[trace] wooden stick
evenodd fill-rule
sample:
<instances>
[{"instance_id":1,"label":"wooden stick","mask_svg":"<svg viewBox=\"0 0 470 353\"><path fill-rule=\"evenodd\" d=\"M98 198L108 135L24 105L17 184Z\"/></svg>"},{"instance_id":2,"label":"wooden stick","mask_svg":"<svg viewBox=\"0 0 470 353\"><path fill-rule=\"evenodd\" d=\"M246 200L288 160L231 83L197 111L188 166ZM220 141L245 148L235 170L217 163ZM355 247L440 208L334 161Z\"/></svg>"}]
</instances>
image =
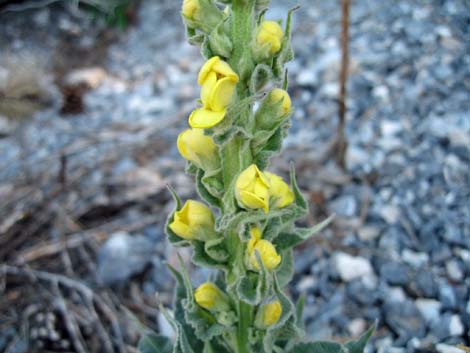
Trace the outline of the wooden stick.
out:
<instances>
[{"instance_id":1,"label":"wooden stick","mask_svg":"<svg viewBox=\"0 0 470 353\"><path fill-rule=\"evenodd\" d=\"M347 85L349 62L349 20L350 0L342 0L341 43L342 58L340 76L340 89L338 102L339 106L339 119L337 129L336 151L335 158L338 165L344 170L346 169L346 162L345 158L347 149L347 140L345 135L346 115L346 109Z\"/></svg>"}]
</instances>

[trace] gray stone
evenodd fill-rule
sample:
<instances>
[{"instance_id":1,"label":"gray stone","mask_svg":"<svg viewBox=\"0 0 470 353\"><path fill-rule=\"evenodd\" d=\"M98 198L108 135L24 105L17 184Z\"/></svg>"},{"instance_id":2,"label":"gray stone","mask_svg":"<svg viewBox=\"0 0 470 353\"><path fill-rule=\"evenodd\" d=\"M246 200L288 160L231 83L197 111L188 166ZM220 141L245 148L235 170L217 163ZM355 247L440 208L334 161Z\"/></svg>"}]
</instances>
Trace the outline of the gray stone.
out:
<instances>
[{"instance_id":1,"label":"gray stone","mask_svg":"<svg viewBox=\"0 0 470 353\"><path fill-rule=\"evenodd\" d=\"M380 269L380 273L381 277L385 279L389 284L394 285L403 285L407 283L410 277L410 273L409 269L406 265L395 262L389 262L382 265Z\"/></svg>"},{"instance_id":2,"label":"gray stone","mask_svg":"<svg viewBox=\"0 0 470 353\"><path fill-rule=\"evenodd\" d=\"M399 302L387 301L384 306L384 318L385 322L399 337L398 342L403 343L414 337L422 338L425 334L425 322L419 311L413 302L409 300L405 300L407 301Z\"/></svg>"},{"instance_id":3,"label":"gray stone","mask_svg":"<svg viewBox=\"0 0 470 353\"><path fill-rule=\"evenodd\" d=\"M452 309L456 308L457 304L457 300L454 289L451 285L444 283L440 285L439 290L439 299L442 304L444 309Z\"/></svg>"},{"instance_id":4,"label":"gray stone","mask_svg":"<svg viewBox=\"0 0 470 353\"><path fill-rule=\"evenodd\" d=\"M448 312L443 314L440 318L431 325L431 334L440 342L450 337L456 337L461 336L464 332L464 327L459 316Z\"/></svg>"},{"instance_id":5,"label":"gray stone","mask_svg":"<svg viewBox=\"0 0 470 353\"><path fill-rule=\"evenodd\" d=\"M417 296L422 297L432 298L436 296L438 291L438 285L434 276L428 269L418 269L415 273L413 278L408 284L409 290Z\"/></svg>"},{"instance_id":6,"label":"gray stone","mask_svg":"<svg viewBox=\"0 0 470 353\"><path fill-rule=\"evenodd\" d=\"M154 244L142 235L131 235L125 232L119 232L111 235L107 241L103 245L100 249L98 256L98 274L105 284L121 284L129 279L133 275L142 272L145 267L149 264L154 254Z\"/></svg>"},{"instance_id":7,"label":"gray stone","mask_svg":"<svg viewBox=\"0 0 470 353\"><path fill-rule=\"evenodd\" d=\"M346 195L335 199L331 202L330 207L331 211L335 213L339 216L352 217L356 215L358 207L356 198L351 195Z\"/></svg>"}]
</instances>

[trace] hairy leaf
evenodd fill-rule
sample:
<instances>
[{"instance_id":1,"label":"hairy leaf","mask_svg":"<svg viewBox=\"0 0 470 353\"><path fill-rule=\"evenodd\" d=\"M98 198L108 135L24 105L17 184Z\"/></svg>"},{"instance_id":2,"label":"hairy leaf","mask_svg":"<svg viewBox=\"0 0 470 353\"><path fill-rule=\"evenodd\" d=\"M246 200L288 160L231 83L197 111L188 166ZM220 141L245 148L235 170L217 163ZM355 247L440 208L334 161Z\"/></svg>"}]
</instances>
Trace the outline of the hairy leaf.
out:
<instances>
[{"instance_id":1,"label":"hairy leaf","mask_svg":"<svg viewBox=\"0 0 470 353\"><path fill-rule=\"evenodd\" d=\"M167 337L155 334L156 333L150 333L143 336L140 340L138 345L138 349L139 353L173 353L173 345L170 339Z\"/></svg>"}]
</instances>

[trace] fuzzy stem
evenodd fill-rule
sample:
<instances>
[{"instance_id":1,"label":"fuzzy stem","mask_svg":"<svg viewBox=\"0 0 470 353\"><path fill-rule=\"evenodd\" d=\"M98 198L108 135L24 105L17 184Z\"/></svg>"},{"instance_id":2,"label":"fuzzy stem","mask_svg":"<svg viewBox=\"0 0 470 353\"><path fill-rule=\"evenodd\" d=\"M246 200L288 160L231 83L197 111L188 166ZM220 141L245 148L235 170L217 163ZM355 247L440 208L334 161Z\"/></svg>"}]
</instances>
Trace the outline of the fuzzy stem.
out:
<instances>
[{"instance_id":1,"label":"fuzzy stem","mask_svg":"<svg viewBox=\"0 0 470 353\"><path fill-rule=\"evenodd\" d=\"M233 0L232 7L232 26L231 30L233 47L232 55L229 61L231 67L235 69L239 75L240 81L237 85L237 97L238 101L242 100L249 95L247 74L252 68L251 47L248 45L251 41L251 37L254 25L254 0ZM225 189L233 187L233 179L252 162L251 150L247 147L244 139L241 135L236 135L224 146L222 151L223 169L223 177ZM244 112L240 112L240 116L246 121L252 115L251 108L249 104Z\"/></svg>"},{"instance_id":2,"label":"fuzzy stem","mask_svg":"<svg viewBox=\"0 0 470 353\"><path fill-rule=\"evenodd\" d=\"M239 317L239 322L237 338L237 353L251 353L251 349L249 348L248 341L248 329L252 322L252 307L248 304L240 300L239 303L239 307L238 311Z\"/></svg>"},{"instance_id":3,"label":"fuzzy stem","mask_svg":"<svg viewBox=\"0 0 470 353\"><path fill-rule=\"evenodd\" d=\"M237 86L237 92L238 100L242 100L249 95L248 84L252 69L251 46L251 38L254 28L254 0L233 0L232 5L232 23L231 34L233 46L233 51L230 60L230 65L236 70L240 77L240 81ZM233 183L237 175L251 163L252 159L251 150L242 136L236 135L227 143L222 152L224 164L223 169L224 184L226 189L234 186ZM240 300L238 302L238 324L236 336L236 353L251 353L248 337L248 330L252 322L252 314L253 310L251 306ZM245 122L251 118L252 112L252 108L250 104L240 115Z\"/></svg>"}]
</instances>

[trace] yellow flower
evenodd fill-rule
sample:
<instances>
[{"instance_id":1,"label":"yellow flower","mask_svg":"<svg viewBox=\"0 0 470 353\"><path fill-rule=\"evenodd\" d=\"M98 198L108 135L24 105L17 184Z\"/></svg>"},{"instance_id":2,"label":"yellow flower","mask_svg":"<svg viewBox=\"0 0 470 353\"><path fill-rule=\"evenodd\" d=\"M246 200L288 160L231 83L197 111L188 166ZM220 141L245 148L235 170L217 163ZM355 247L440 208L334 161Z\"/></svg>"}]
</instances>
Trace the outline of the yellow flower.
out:
<instances>
[{"instance_id":1,"label":"yellow flower","mask_svg":"<svg viewBox=\"0 0 470 353\"><path fill-rule=\"evenodd\" d=\"M282 29L278 23L274 21L263 21L258 31L257 38L257 42L260 46L265 45L269 45L269 51L271 55L273 55L278 52L281 48L282 41L284 34Z\"/></svg>"},{"instance_id":2,"label":"yellow flower","mask_svg":"<svg viewBox=\"0 0 470 353\"><path fill-rule=\"evenodd\" d=\"M265 329L277 323L281 316L282 312L282 308L281 304L279 300L275 300L275 301L262 305L257 314L255 320L255 324L258 328Z\"/></svg>"},{"instance_id":3,"label":"yellow flower","mask_svg":"<svg viewBox=\"0 0 470 353\"><path fill-rule=\"evenodd\" d=\"M205 282L195 290L195 300L198 305L205 309L213 311L228 311L230 308L229 301L227 295L214 284L211 282Z\"/></svg>"},{"instance_id":4,"label":"yellow flower","mask_svg":"<svg viewBox=\"0 0 470 353\"><path fill-rule=\"evenodd\" d=\"M222 60L218 56L214 56L205 63L201 69L198 76L198 84L203 85L209 74L212 72L216 73L218 78L228 77L233 79L237 83L239 79L238 76L232 69L229 64Z\"/></svg>"},{"instance_id":5,"label":"yellow flower","mask_svg":"<svg viewBox=\"0 0 470 353\"><path fill-rule=\"evenodd\" d=\"M270 183L270 187L269 191L270 197L270 202L273 208L282 208L287 206L293 202L295 198L294 194L286 182L279 176L275 174L268 172L264 172Z\"/></svg>"},{"instance_id":6,"label":"yellow flower","mask_svg":"<svg viewBox=\"0 0 470 353\"><path fill-rule=\"evenodd\" d=\"M209 166L216 167L218 163L217 147L210 136L206 136L203 129L193 128L195 129L188 129L180 133L177 140L177 146L178 150L183 157L197 165L200 168Z\"/></svg>"},{"instance_id":7,"label":"yellow flower","mask_svg":"<svg viewBox=\"0 0 470 353\"><path fill-rule=\"evenodd\" d=\"M247 249L249 265L252 269L259 270L259 266L256 255L256 251L260 254L261 261L266 269L271 270L275 269L279 265L281 261L281 256L277 252L273 244L267 240L261 239L261 230L257 227L253 227L250 232L251 234L251 238L247 245Z\"/></svg>"},{"instance_id":8,"label":"yellow flower","mask_svg":"<svg viewBox=\"0 0 470 353\"><path fill-rule=\"evenodd\" d=\"M239 80L238 76L227 63L223 61L217 56L208 60L200 70L198 78L198 82L201 86L201 99L203 107L197 109L192 112L189 118L189 123L192 127L199 128L209 128L214 126L220 122L225 116L227 106L231 103L236 85Z\"/></svg>"},{"instance_id":9,"label":"yellow flower","mask_svg":"<svg viewBox=\"0 0 470 353\"><path fill-rule=\"evenodd\" d=\"M199 0L185 0L183 1L182 10L182 14L186 17L190 19L195 19L200 8Z\"/></svg>"},{"instance_id":10,"label":"yellow flower","mask_svg":"<svg viewBox=\"0 0 470 353\"><path fill-rule=\"evenodd\" d=\"M235 188L236 196L240 204L244 207L252 209L257 209L262 208L266 214L269 210L269 181L263 173L258 168L255 164L252 164L239 175L236 181Z\"/></svg>"},{"instance_id":11,"label":"yellow flower","mask_svg":"<svg viewBox=\"0 0 470 353\"><path fill-rule=\"evenodd\" d=\"M187 200L182 208L174 213L174 219L169 226L169 227L175 234L184 239L191 240L197 239L202 240L206 240L208 236L214 233L214 217L209 207L202 203L194 200Z\"/></svg>"},{"instance_id":12,"label":"yellow flower","mask_svg":"<svg viewBox=\"0 0 470 353\"><path fill-rule=\"evenodd\" d=\"M278 88L276 88L271 91L269 95L269 99L270 103L277 103L282 100L281 107L281 114L284 115L291 111L291 100L289 94L285 90Z\"/></svg>"}]
</instances>

